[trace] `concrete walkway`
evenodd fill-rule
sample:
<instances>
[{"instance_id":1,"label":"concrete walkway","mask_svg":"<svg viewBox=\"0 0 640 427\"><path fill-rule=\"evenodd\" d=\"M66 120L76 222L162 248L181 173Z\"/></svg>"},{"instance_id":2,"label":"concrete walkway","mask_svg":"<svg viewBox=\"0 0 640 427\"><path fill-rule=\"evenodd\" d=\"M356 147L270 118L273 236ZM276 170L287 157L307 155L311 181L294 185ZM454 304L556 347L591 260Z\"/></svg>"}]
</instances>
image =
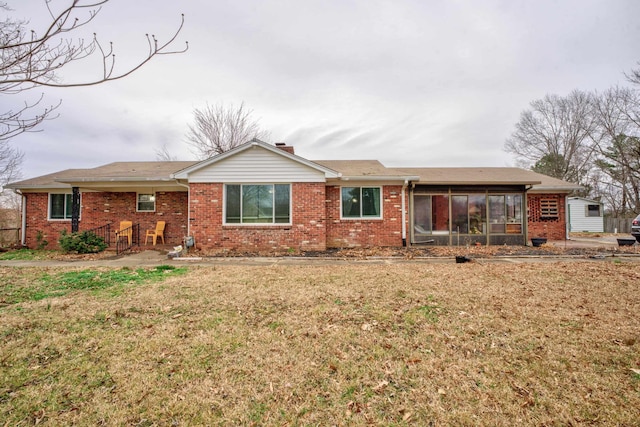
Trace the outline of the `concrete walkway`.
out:
<instances>
[{"instance_id":1,"label":"concrete walkway","mask_svg":"<svg viewBox=\"0 0 640 427\"><path fill-rule=\"evenodd\" d=\"M606 235L599 237L572 237L568 240L562 241L554 241L550 243L557 247L576 248L592 248L610 249L619 248L618 239L627 239L636 240L631 234L617 234L615 235ZM640 244L636 242L634 246L640 254Z\"/></svg>"},{"instance_id":2,"label":"concrete walkway","mask_svg":"<svg viewBox=\"0 0 640 427\"><path fill-rule=\"evenodd\" d=\"M598 248L611 249L618 246L617 240L615 237L605 236L607 237L587 238L572 238L568 240L550 241L549 244L561 248Z\"/></svg>"},{"instance_id":3,"label":"concrete walkway","mask_svg":"<svg viewBox=\"0 0 640 427\"><path fill-rule=\"evenodd\" d=\"M107 258L92 260L12 260L0 261L0 267L58 267L81 268L98 267L127 268L150 267L162 265L185 266L191 265L202 266L242 265L246 266L301 265L319 266L326 265L367 264L377 265L382 264L449 263L455 263L455 259L451 257L421 257L407 258L398 256L394 257L376 257L372 256L365 258L329 257L298 257L292 256L270 257L199 257L169 258L165 251L151 250L146 250L120 256L116 258ZM475 263L513 263L536 262L553 262L561 260L582 261L605 260L615 258L610 250L618 246L616 237L603 237L601 238L582 238L565 241L553 241L548 243L557 247L572 248L582 248L603 249L602 255L589 257L577 255L498 256L482 258L472 258ZM616 258L631 262L640 262L640 245L634 245L636 252L627 254L615 254Z\"/></svg>"}]
</instances>

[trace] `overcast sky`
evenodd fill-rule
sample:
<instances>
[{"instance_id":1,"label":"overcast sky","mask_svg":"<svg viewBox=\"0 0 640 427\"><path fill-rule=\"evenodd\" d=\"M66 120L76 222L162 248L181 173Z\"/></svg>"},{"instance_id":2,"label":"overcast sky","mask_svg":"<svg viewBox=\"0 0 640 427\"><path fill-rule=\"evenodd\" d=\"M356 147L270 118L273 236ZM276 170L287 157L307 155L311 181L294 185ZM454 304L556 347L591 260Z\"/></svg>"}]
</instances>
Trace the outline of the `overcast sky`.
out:
<instances>
[{"instance_id":1,"label":"overcast sky","mask_svg":"<svg viewBox=\"0 0 640 427\"><path fill-rule=\"evenodd\" d=\"M161 41L170 36L184 12L186 21L175 47L180 48L187 39L190 47L188 53L158 58L127 79L95 87L44 91L47 102L63 101L58 119L45 123L42 132L21 135L12 141L24 151L23 177L27 178L64 169L93 167L113 161L156 159L154 150L164 144L181 160L193 159L184 137L194 109L208 104L245 102L270 136L269 142L285 142L295 147L297 154L309 159L378 159L388 166L514 166L514 158L503 150L505 140L512 132L521 112L533 101L549 93L565 95L574 89L602 90L615 85L627 85L624 75L640 61L640 2L636 0L435 1L317 0L246 1L195 0L173 1L143 0L110 0L88 31L96 31L103 42L113 41L119 62L124 63L145 54L145 33L155 33ZM46 13L44 0L7 0L15 17L31 19L29 27L39 31ZM22 99L3 95L0 107ZM68 0L53 0L53 4L68 4ZM28 96L39 96L38 89Z\"/></svg>"}]
</instances>

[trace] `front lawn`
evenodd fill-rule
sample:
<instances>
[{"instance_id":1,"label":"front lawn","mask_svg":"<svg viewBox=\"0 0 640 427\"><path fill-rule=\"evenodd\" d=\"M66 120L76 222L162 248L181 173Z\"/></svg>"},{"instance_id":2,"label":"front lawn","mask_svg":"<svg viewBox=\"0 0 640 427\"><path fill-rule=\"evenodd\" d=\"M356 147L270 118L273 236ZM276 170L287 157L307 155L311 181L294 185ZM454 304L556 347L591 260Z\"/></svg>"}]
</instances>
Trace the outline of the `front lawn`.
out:
<instances>
[{"instance_id":1,"label":"front lawn","mask_svg":"<svg viewBox=\"0 0 640 427\"><path fill-rule=\"evenodd\" d=\"M275 425L637 425L640 414L640 273L636 263L586 261L553 263L379 264L347 263L328 266L241 266L191 267L181 276L167 273L152 281L120 280L118 293L107 287L75 286L63 295L4 301L0 314L0 418L10 425ZM68 269L0 268L2 282L25 290L47 277L62 281ZM100 269L102 279L112 273Z\"/></svg>"}]
</instances>

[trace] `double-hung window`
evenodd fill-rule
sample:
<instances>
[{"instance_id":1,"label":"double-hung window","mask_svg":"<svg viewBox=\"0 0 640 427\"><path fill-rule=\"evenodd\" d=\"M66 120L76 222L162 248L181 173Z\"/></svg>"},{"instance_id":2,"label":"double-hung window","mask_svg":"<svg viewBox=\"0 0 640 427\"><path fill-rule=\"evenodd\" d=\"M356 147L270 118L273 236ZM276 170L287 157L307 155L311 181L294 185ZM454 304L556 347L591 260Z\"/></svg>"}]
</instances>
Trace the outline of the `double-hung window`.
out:
<instances>
[{"instance_id":1,"label":"double-hung window","mask_svg":"<svg viewBox=\"0 0 640 427\"><path fill-rule=\"evenodd\" d=\"M72 194L55 194L51 193L49 196L49 219L56 220L68 220L72 219Z\"/></svg>"},{"instance_id":2,"label":"double-hung window","mask_svg":"<svg viewBox=\"0 0 640 427\"><path fill-rule=\"evenodd\" d=\"M381 187L341 187L341 210L343 218L381 218Z\"/></svg>"},{"instance_id":3,"label":"double-hung window","mask_svg":"<svg viewBox=\"0 0 640 427\"><path fill-rule=\"evenodd\" d=\"M155 201L156 199L155 194L149 194L137 193L137 206L136 208L138 212L155 212Z\"/></svg>"},{"instance_id":4,"label":"double-hung window","mask_svg":"<svg viewBox=\"0 0 640 427\"><path fill-rule=\"evenodd\" d=\"M226 184L225 189L226 200L225 215L225 224L291 224L291 184Z\"/></svg>"}]
</instances>

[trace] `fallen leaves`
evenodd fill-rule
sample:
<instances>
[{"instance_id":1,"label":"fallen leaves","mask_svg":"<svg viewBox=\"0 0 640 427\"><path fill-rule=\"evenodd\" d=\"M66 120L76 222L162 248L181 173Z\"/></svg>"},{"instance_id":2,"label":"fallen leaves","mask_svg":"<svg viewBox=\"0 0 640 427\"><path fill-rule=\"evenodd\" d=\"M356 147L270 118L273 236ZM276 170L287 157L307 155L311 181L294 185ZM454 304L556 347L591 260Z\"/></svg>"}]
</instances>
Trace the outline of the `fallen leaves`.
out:
<instances>
[{"instance_id":1,"label":"fallen leaves","mask_svg":"<svg viewBox=\"0 0 640 427\"><path fill-rule=\"evenodd\" d=\"M637 269L633 264L586 261L580 263L472 264L461 268L453 263L414 263L396 265L286 266L222 266L190 269L186 276L169 279L166 285L146 284L116 297L98 298L87 293L77 293L53 300L26 303L17 310L1 310L4 343L0 350L0 363L12 390L0 403L0 416L13 424L35 424L45 411L30 419L33 410L47 411L41 425L98 424L102 418L123 426L142 419L152 426L197 420L202 424L249 425L449 425L471 424L484 425L552 425L565 416L583 414L579 424L633 425L640 416L640 397L637 392L640 297L637 292ZM69 301L73 310L56 309ZM82 410L64 413L64 405ZM107 326L116 320L120 326L116 331ZM436 313L437 323L428 318Z\"/></svg>"},{"instance_id":2,"label":"fallen leaves","mask_svg":"<svg viewBox=\"0 0 640 427\"><path fill-rule=\"evenodd\" d=\"M374 392L379 393L383 391L389 384L389 382L385 380L382 380L384 381L380 381L376 386L375 385L372 389Z\"/></svg>"}]
</instances>

